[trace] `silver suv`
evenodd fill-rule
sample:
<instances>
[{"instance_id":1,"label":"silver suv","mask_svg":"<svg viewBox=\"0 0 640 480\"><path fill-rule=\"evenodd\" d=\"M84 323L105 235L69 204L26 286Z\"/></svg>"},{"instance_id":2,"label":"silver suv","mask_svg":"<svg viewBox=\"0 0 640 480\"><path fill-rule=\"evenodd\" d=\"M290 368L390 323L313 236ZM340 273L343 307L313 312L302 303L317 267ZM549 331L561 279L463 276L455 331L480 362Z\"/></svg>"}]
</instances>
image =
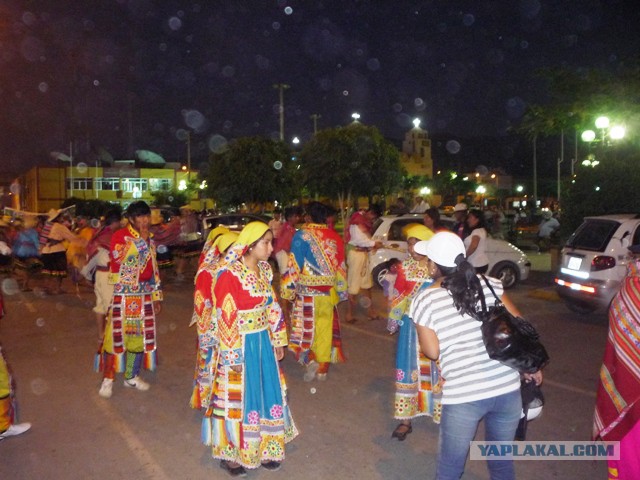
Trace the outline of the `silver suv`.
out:
<instances>
[{"instance_id":1,"label":"silver suv","mask_svg":"<svg viewBox=\"0 0 640 480\"><path fill-rule=\"evenodd\" d=\"M640 214L617 214L611 215L585 217L584 221L570 237L563 248L559 271L555 279L558 293L572 311L579 313L589 313L601 307L608 307L619 288L626 274L627 265L630 258L627 246L640 244Z\"/></svg>"}]
</instances>

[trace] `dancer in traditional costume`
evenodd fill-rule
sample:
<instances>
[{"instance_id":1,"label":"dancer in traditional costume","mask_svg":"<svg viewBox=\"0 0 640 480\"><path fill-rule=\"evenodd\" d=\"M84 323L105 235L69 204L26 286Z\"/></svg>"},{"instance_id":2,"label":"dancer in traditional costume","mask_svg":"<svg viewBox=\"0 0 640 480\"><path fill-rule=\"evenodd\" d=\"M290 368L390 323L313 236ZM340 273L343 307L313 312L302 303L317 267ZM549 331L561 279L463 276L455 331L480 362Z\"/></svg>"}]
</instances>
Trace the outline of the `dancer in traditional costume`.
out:
<instances>
[{"instance_id":1,"label":"dancer in traditional costume","mask_svg":"<svg viewBox=\"0 0 640 480\"><path fill-rule=\"evenodd\" d=\"M6 362L0 345L0 440L13 436L19 435L25 432L31 428L31 424L27 422L21 423L16 423L17 419L16 411L17 413L14 388L14 383L8 366ZM4 305L1 290L0 293L0 318L4 317Z\"/></svg>"},{"instance_id":2,"label":"dancer in traditional costume","mask_svg":"<svg viewBox=\"0 0 640 480\"><path fill-rule=\"evenodd\" d=\"M440 417L440 393L438 384L439 376L437 363L424 355L420 350L417 339L416 327L408 315L409 307L414 296L422 290L428 287L434 282L429 273L427 257L416 252L413 247L418 241L430 239L433 235L432 231L424 225L411 224L404 228L409 254L399 267L390 302L390 309L387 327L390 333L399 332L398 337L396 358L394 418L401 421L391 436L402 441L412 432L411 419L421 416L431 416L437 424Z\"/></svg>"},{"instance_id":3,"label":"dancer in traditional costume","mask_svg":"<svg viewBox=\"0 0 640 480\"><path fill-rule=\"evenodd\" d=\"M142 367L152 371L156 368L156 316L159 312L162 298L162 293L155 253L155 245L151 239L149 229L151 212L149 206L143 201L136 201L129 206L126 213L130 225L115 232L112 237L110 256L110 281L114 286L113 296L107 320L99 367L103 372L103 380L99 393L104 398L111 397L115 373L125 371L124 386L142 391L148 390L150 385L139 376Z\"/></svg>"},{"instance_id":4,"label":"dancer in traditional costume","mask_svg":"<svg viewBox=\"0 0 640 480\"><path fill-rule=\"evenodd\" d=\"M228 249L238 239L238 233L229 231L223 227L225 231L215 237L214 241L207 247L206 253L201 261L195 278L194 311L190 325L197 325L197 349L196 368L194 380L194 387L190 403L191 407L195 409L206 408L202 400L210 398L214 372L216 366L214 362L218 345L215 339L214 330L216 325L213 302L213 286L219 272L224 264L224 258ZM199 341L201 337L206 339L201 349Z\"/></svg>"},{"instance_id":5,"label":"dancer in traditional costume","mask_svg":"<svg viewBox=\"0 0 640 480\"><path fill-rule=\"evenodd\" d=\"M211 321L199 337L200 349L211 348L212 355L213 381L209 397L200 399L207 408L202 427L203 442L212 447L212 456L221 460L220 466L233 476L246 475L246 470L261 467L276 471L285 457L285 444L293 439L298 433L292 419L286 399L286 386L278 362L283 357L287 339L286 327L280 307L276 301L272 285L273 272L267 261L272 251L272 234L264 222L252 222L246 225L224 259L225 264L218 273L212 287Z\"/></svg>"},{"instance_id":6,"label":"dancer in traditional costume","mask_svg":"<svg viewBox=\"0 0 640 480\"><path fill-rule=\"evenodd\" d=\"M344 246L341 236L326 225L328 207L318 202L312 202L307 209L313 223L307 223L293 237L288 268L281 282L281 295L285 300L293 301L291 336L289 348L295 355L297 360L307 368L303 380L310 381L316 377L320 380L325 380L331 363L343 362L345 359L342 348L339 317L337 307L338 303L347 299L347 291Z\"/></svg>"},{"instance_id":7,"label":"dancer in traditional costume","mask_svg":"<svg viewBox=\"0 0 640 480\"><path fill-rule=\"evenodd\" d=\"M609 329L603 364L600 371L600 384L597 391L596 406L593 429L593 440L620 441L620 460L608 460L609 479L640 479L640 458L637 454L640 450L640 245L635 245L628 248L636 257L629 262L627 275L618 294L614 298L609 310Z\"/></svg>"}]
</instances>

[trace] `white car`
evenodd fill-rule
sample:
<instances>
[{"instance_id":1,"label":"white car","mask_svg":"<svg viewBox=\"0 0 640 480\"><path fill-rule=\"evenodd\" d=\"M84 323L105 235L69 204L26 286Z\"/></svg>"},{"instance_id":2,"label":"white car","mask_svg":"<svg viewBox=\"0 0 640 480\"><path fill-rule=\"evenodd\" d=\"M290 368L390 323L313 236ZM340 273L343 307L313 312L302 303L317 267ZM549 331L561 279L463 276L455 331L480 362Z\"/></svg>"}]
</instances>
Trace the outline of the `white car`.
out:
<instances>
[{"instance_id":1,"label":"white car","mask_svg":"<svg viewBox=\"0 0 640 480\"><path fill-rule=\"evenodd\" d=\"M412 223L423 224L423 214L408 214L396 216L382 216L373 225L373 239L382 241L383 247L370 254L370 267L376 284L380 285L383 278L388 271L388 261L393 258L404 259L408 254L406 239L403 232L405 226ZM519 282L528 278L531 266L529 259L522 251L513 245L503 240L487 238L486 247L489 263L488 275L500 279L505 289L513 288ZM447 227L451 227L455 220L450 217L441 217L442 223Z\"/></svg>"},{"instance_id":2,"label":"white car","mask_svg":"<svg viewBox=\"0 0 640 480\"><path fill-rule=\"evenodd\" d=\"M587 217L567 241L562 251L560 270L555 279L558 294L562 297L569 309L578 313L588 313L600 307L607 307L619 289L626 274L628 262L631 258L627 246L640 244L640 216L635 214L619 214Z\"/></svg>"}]
</instances>

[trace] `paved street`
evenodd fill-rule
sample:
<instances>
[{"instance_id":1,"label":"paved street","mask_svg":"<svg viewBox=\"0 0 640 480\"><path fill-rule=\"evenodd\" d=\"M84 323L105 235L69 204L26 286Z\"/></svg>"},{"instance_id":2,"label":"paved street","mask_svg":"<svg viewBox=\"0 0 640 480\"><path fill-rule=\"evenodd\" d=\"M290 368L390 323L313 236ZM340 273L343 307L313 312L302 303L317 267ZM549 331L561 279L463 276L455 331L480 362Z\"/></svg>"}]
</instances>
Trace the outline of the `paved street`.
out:
<instances>
[{"instance_id":1,"label":"paved street","mask_svg":"<svg viewBox=\"0 0 640 480\"><path fill-rule=\"evenodd\" d=\"M123 389L120 376L109 401L97 396L101 376L91 370L96 343L95 323L91 309L94 294L88 289L56 297L42 297L35 293L19 293L10 278L2 281L8 314L0 325L0 339L15 373L22 420L34 423L31 432L0 442L0 478L88 479L93 478L197 479L228 478L199 440L200 413L188 407L194 365L195 331L187 327L191 313L192 288L189 284L167 283L158 336L160 364L156 374L145 373L153 388L147 393ZM396 338L385 333L384 322L360 321L342 328L349 361L332 369L327 382L303 383L301 369L288 355L283 362L289 387L291 409L301 434L287 449L287 458L280 473L250 470L248 478L340 479L394 479L433 478L438 427L425 417L415 421L413 433L401 443L389 437L396 423L391 417L393 393L393 363ZM583 318L570 312L550 294L550 273L534 271L530 280L512 292L514 300L539 329L553 361L546 371L544 392L548 401L542 418L529 424L529 440L587 440L590 434L597 376L606 338L606 314L601 312ZM605 464L588 461L517 461L518 478L536 480L552 478L605 478ZM488 479L485 462L468 462L465 479ZM383 309L382 293L377 289L374 299L376 306Z\"/></svg>"}]
</instances>

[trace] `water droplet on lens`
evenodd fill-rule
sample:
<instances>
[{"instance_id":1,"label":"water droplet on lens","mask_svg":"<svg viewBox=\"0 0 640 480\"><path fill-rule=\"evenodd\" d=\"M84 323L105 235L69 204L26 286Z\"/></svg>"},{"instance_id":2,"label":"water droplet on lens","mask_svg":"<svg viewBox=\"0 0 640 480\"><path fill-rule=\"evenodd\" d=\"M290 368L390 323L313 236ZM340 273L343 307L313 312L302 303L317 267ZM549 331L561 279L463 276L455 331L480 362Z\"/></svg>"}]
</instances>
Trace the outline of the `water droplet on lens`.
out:
<instances>
[{"instance_id":1,"label":"water droplet on lens","mask_svg":"<svg viewBox=\"0 0 640 480\"><path fill-rule=\"evenodd\" d=\"M87 164L83 162L79 162L76 167L78 171L78 172L83 174L87 172L88 168Z\"/></svg>"},{"instance_id":2,"label":"water droplet on lens","mask_svg":"<svg viewBox=\"0 0 640 480\"><path fill-rule=\"evenodd\" d=\"M281 161L275 161L273 165L276 170L280 170L281 169L283 165Z\"/></svg>"},{"instance_id":3,"label":"water droplet on lens","mask_svg":"<svg viewBox=\"0 0 640 480\"><path fill-rule=\"evenodd\" d=\"M315 394L317 392L316 388L312 387L311 389L310 387L310 392L311 394Z\"/></svg>"},{"instance_id":4,"label":"water droplet on lens","mask_svg":"<svg viewBox=\"0 0 640 480\"><path fill-rule=\"evenodd\" d=\"M36 319L36 326L41 327L43 327L45 324L45 319L41 317L40 317Z\"/></svg>"},{"instance_id":5,"label":"water droplet on lens","mask_svg":"<svg viewBox=\"0 0 640 480\"><path fill-rule=\"evenodd\" d=\"M446 143L446 148L448 152L452 154L456 154L460 152L461 148L461 146L459 142L455 140L451 140Z\"/></svg>"},{"instance_id":6,"label":"water droplet on lens","mask_svg":"<svg viewBox=\"0 0 640 480\"><path fill-rule=\"evenodd\" d=\"M17 294L20 290L19 286L15 278L7 278L2 281L2 291L5 295L9 296Z\"/></svg>"},{"instance_id":7,"label":"water droplet on lens","mask_svg":"<svg viewBox=\"0 0 640 480\"><path fill-rule=\"evenodd\" d=\"M49 389L48 384L44 379L40 378L35 378L30 384L31 389L34 394L37 395L41 395L45 394L48 390Z\"/></svg>"}]
</instances>

